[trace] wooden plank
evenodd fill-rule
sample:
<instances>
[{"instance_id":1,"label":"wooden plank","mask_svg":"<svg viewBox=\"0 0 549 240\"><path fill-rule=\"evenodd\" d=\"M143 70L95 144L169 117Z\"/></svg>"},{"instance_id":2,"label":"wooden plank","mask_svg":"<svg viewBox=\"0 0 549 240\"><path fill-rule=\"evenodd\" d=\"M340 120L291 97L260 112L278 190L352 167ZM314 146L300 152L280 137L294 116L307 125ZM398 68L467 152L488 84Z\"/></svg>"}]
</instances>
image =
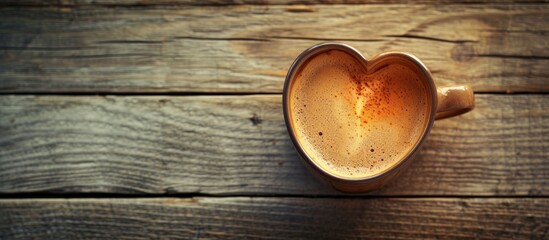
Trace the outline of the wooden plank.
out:
<instances>
[{"instance_id":1,"label":"wooden plank","mask_svg":"<svg viewBox=\"0 0 549 240\"><path fill-rule=\"evenodd\" d=\"M0 52L0 92L234 92L281 92L285 74L290 64L301 51L319 42L334 41L348 43L370 56L385 51L409 51L423 59L441 85L471 84L477 92L549 92L548 76L549 51L547 47L549 27L549 9L543 4L491 5L323 5L301 6L288 5L266 6L233 6L223 7L163 6L131 8L117 7L76 7L0 8Z\"/></svg>"},{"instance_id":2,"label":"wooden plank","mask_svg":"<svg viewBox=\"0 0 549 240\"><path fill-rule=\"evenodd\" d=\"M4 239L139 239L164 238L177 239L232 239L255 238L282 239L348 239L352 238L399 239L430 239L441 238L464 239L547 239L549 230L549 200L545 198L524 199L518 198L505 199L407 198L338 199L289 198L203 198L181 199L174 198L146 199L28 199L0 200L0 236Z\"/></svg>"},{"instance_id":3,"label":"wooden plank","mask_svg":"<svg viewBox=\"0 0 549 240\"><path fill-rule=\"evenodd\" d=\"M205 6L217 6L240 5L248 4L249 5L304 5L327 4L402 4L406 3L421 4L437 4L460 3L483 4L489 4L495 2L488 0L407 0L409 1L401 0L263 0L259 1L255 0L153 0L102 0L41 0L5 0L0 2L0 6L4 5L11 6L85 6L89 5L106 6L127 6L131 7L136 6L178 5ZM541 0L499 0L498 3L547 3L547 1Z\"/></svg>"},{"instance_id":4,"label":"wooden plank","mask_svg":"<svg viewBox=\"0 0 549 240\"><path fill-rule=\"evenodd\" d=\"M17 193L41 191L125 193L172 193L245 194L335 195L339 193L319 183L307 170L298 159L286 131L281 108L281 97L269 95L235 96L193 96L183 97L149 96L86 97L80 96L0 96L0 193ZM473 112L454 118L437 121L416 162L396 181L373 195L549 195L549 112L545 109L549 104L549 95L477 95L477 107Z\"/></svg>"}]
</instances>

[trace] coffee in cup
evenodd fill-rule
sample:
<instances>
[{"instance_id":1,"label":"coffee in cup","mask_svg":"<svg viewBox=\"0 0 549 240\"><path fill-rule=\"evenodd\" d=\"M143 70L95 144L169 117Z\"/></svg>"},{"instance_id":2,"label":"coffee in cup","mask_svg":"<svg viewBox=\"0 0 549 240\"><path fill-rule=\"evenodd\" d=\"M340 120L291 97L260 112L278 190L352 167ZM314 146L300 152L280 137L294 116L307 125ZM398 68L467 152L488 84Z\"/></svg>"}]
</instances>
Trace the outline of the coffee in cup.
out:
<instances>
[{"instance_id":1,"label":"coffee in cup","mask_svg":"<svg viewBox=\"0 0 549 240\"><path fill-rule=\"evenodd\" d=\"M384 171L392 166L405 156L419 140L428 121L429 110L428 95L428 88L407 65L392 62L369 74L362 64L352 56L340 50L331 50L319 54L305 63L294 79L294 83L289 89L289 118L295 128L296 138L307 154L317 165L334 175L347 178L356 178L372 176Z\"/></svg>"},{"instance_id":2,"label":"coffee in cup","mask_svg":"<svg viewBox=\"0 0 549 240\"><path fill-rule=\"evenodd\" d=\"M356 50L348 45L336 43L324 43L309 48L297 57L287 74L283 92L283 108L286 125L291 139L300 157L315 174L338 190L346 192L362 192L380 188L410 165L433 125L434 120L455 116L474 109L474 92L467 86L437 88L427 67L416 57L410 54L401 52L387 52L379 55L368 61Z\"/></svg>"}]
</instances>

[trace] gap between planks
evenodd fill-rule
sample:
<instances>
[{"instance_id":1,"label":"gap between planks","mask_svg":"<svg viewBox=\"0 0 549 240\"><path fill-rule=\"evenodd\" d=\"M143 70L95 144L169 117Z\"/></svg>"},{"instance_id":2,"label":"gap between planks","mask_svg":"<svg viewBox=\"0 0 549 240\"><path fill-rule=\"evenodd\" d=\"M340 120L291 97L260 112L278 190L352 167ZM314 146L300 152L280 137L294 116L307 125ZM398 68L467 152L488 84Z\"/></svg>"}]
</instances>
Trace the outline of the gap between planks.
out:
<instances>
[{"instance_id":1,"label":"gap between planks","mask_svg":"<svg viewBox=\"0 0 549 240\"><path fill-rule=\"evenodd\" d=\"M26 96L24 95L30 96L34 95L39 96L241 96L264 95L271 95L273 96L282 95L282 92L62 92L27 92L21 91L19 92L0 92L0 96L19 95ZM496 92L486 92L475 92L474 95L544 95L549 94L549 92L526 92L518 91Z\"/></svg>"},{"instance_id":2,"label":"gap between planks","mask_svg":"<svg viewBox=\"0 0 549 240\"><path fill-rule=\"evenodd\" d=\"M185 193L148 194L142 193L130 194L89 192L85 193L67 193L45 192L35 192L31 193L0 193L0 200L5 199L62 199L66 198L79 199L112 198L124 198L128 199L149 198L174 198L181 199L204 198L239 198L243 197L256 198L294 198L317 199L369 199L392 198L427 199L432 198L477 199L518 199L541 198L539 199L549 198L549 195L466 195L467 196L454 194L446 195L368 195L352 194L342 195L320 194L316 195L296 194L260 194L252 193L230 194Z\"/></svg>"}]
</instances>

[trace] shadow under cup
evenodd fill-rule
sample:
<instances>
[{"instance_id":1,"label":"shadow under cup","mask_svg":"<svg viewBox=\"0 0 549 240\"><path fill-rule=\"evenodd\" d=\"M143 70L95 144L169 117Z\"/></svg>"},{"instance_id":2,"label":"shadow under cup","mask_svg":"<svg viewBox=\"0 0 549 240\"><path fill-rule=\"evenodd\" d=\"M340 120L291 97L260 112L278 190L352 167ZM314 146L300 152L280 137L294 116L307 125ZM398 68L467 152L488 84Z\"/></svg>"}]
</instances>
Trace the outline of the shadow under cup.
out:
<instances>
[{"instance_id":1,"label":"shadow under cup","mask_svg":"<svg viewBox=\"0 0 549 240\"><path fill-rule=\"evenodd\" d=\"M397 176L405 169L409 166L429 132L435 119L437 108L437 89L429 71L419 59L412 55L406 53L392 52L381 54L368 61L356 50L348 45L335 43L325 43L311 47L299 55L291 66L286 77L283 92L283 109L286 125L291 139L297 151L300 158L305 164L317 177L340 191L347 192L364 192L378 189ZM292 90L295 82L296 76L310 60L320 54L327 52L332 50L336 50L341 51L351 56L366 69L366 74L372 73L390 64L399 64L405 66L414 72L423 84L427 92L426 97L427 106L426 119L423 124L422 128L422 132L412 148L393 164L384 170L370 176L362 177L347 177L339 175L315 162L307 153L304 149L302 139L298 139L298 134L296 134L296 126L294 117L290 107L291 96L296 93Z\"/></svg>"}]
</instances>

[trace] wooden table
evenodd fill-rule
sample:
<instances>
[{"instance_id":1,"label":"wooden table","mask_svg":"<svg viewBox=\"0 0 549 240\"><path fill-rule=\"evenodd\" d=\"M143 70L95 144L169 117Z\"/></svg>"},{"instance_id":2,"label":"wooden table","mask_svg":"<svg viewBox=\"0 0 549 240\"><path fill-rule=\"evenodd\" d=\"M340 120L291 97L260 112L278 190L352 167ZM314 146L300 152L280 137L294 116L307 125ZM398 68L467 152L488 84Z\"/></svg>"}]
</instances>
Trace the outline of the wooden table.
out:
<instances>
[{"instance_id":1,"label":"wooden table","mask_svg":"<svg viewBox=\"0 0 549 240\"><path fill-rule=\"evenodd\" d=\"M174 238L185 239L220 238L337 238L424 238L549 239L549 5L542 3L471 3L435 4L428 0L417 0L418 4L387 4L374 0L348 2L304 0L300 6L286 0L248 1L227 1L167 0L159 1L9 0L0 2L0 239ZM470 84L476 90L476 110L455 118L437 121L419 157L401 177L381 190L361 195L342 194L318 182L298 159L286 131L281 108L281 94L285 73L295 57L308 46L327 41L347 42L369 56L385 51L400 50L416 54L432 71L439 86Z\"/></svg>"}]
</instances>

